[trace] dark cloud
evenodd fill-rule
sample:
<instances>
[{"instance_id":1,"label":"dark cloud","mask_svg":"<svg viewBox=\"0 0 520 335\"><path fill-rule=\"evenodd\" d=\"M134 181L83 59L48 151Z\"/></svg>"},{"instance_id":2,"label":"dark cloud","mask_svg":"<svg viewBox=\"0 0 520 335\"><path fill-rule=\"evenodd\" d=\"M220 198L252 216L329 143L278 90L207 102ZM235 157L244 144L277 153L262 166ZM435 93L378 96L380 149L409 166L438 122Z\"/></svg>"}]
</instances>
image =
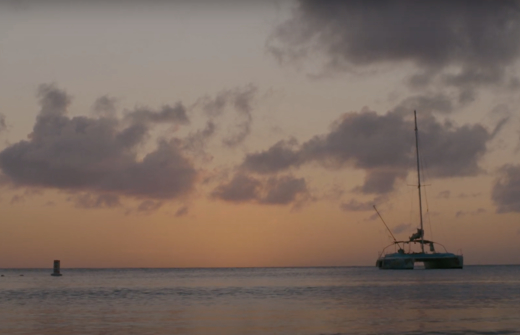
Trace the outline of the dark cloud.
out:
<instances>
[{"instance_id":1,"label":"dark cloud","mask_svg":"<svg viewBox=\"0 0 520 335\"><path fill-rule=\"evenodd\" d=\"M494 184L492 190L492 199L497 208L497 213L520 212L520 165L508 165L503 166L499 171L499 175Z\"/></svg>"},{"instance_id":2,"label":"dark cloud","mask_svg":"<svg viewBox=\"0 0 520 335\"><path fill-rule=\"evenodd\" d=\"M260 179L241 173L236 173L230 181L223 183L216 187L212 194L214 198L236 203L245 202L254 202L263 204L280 205L285 205L304 201L309 197L309 193L307 187L305 179L301 178L296 178L290 175L278 177L272 177L265 179Z\"/></svg>"},{"instance_id":3,"label":"dark cloud","mask_svg":"<svg viewBox=\"0 0 520 335\"><path fill-rule=\"evenodd\" d=\"M5 117L6 116L0 113L0 133L5 130L7 129L6 121Z\"/></svg>"},{"instance_id":4,"label":"dark cloud","mask_svg":"<svg viewBox=\"0 0 520 335\"><path fill-rule=\"evenodd\" d=\"M97 99L93 105L92 108L94 115L98 116L107 117L115 117L117 109L116 108L116 104L117 100L114 98L107 95L106 95Z\"/></svg>"},{"instance_id":5,"label":"dark cloud","mask_svg":"<svg viewBox=\"0 0 520 335\"><path fill-rule=\"evenodd\" d=\"M59 89L53 84L43 84L39 86L37 97L39 98L39 103L41 107L39 117L43 118L51 116L61 116L67 114L67 109L71 102L72 98L64 91Z\"/></svg>"},{"instance_id":6,"label":"dark cloud","mask_svg":"<svg viewBox=\"0 0 520 335\"><path fill-rule=\"evenodd\" d=\"M297 141L293 139L288 141L280 141L267 150L265 151L255 153L247 154L241 166L245 170L262 174L267 174L287 169L291 167L298 166L302 161L297 150Z\"/></svg>"},{"instance_id":7,"label":"dark cloud","mask_svg":"<svg viewBox=\"0 0 520 335\"><path fill-rule=\"evenodd\" d=\"M398 170L386 169L365 169L366 173L363 185L358 187L354 188L354 191L367 194L384 194L393 191L396 180L400 179L404 179L407 175L407 170Z\"/></svg>"},{"instance_id":8,"label":"dark cloud","mask_svg":"<svg viewBox=\"0 0 520 335\"><path fill-rule=\"evenodd\" d=\"M266 192L265 196L261 200L261 202L267 204L287 204L291 203L295 201L297 196L301 194L307 194L308 191L305 179L301 178L295 178L291 176L284 176L277 178L273 177L268 179L265 185Z\"/></svg>"},{"instance_id":9,"label":"dark cloud","mask_svg":"<svg viewBox=\"0 0 520 335\"><path fill-rule=\"evenodd\" d=\"M301 158L307 161L316 161L331 167L340 167L347 164L351 164L358 168L369 169L377 169L383 166L398 167L405 167L410 158L410 149L413 144L413 127L400 116L394 113L389 113L385 115L379 115L375 112L366 109L359 113L346 113L332 125L330 132L324 135L317 136L302 144L300 151Z\"/></svg>"},{"instance_id":10,"label":"dark cloud","mask_svg":"<svg viewBox=\"0 0 520 335\"><path fill-rule=\"evenodd\" d=\"M127 112L125 118L136 124L161 123L170 123L176 125L186 125L190 122L187 116L187 111L183 104L179 102L174 106L165 105L158 111L154 111L147 108L139 108L131 112Z\"/></svg>"},{"instance_id":11,"label":"dark cloud","mask_svg":"<svg viewBox=\"0 0 520 335\"><path fill-rule=\"evenodd\" d=\"M44 191L40 189L36 188L26 188L22 194L17 194L12 197L10 203L11 205L25 202L26 199L29 198L36 196L40 196L44 194Z\"/></svg>"},{"instance_id":12,"label":"dark cloud","mask_svg":"<svg viewBox=\"0 0 520 335\"><path fill-rule=\"evenodd\" d=\"M183 206L181 207L176 211L175 216L177 217L181 217L187 215L189 211L189 208L187 206Z\"/></svg>"},{"instance_id":13,"label":"dark cloud","mask_svg":"<svg viewBox=\"0 0 520 335\"><path fill-rule=\"evenodd\" d=\"M72 195L68 200L74 203L75 207L88 209L109 208L120 207L121 205L120 200L118 196L113 194L106 194L96 195L88 193L81 193L83 194Z\"/></svg>"},{"instance_id":14,"label":"dark cloud","mask_svg":"<svg viewBox=\"0 0 520 335\"><path fill-rule=\"evenodd\" d=\"M245 202L257 199L259 198L259 190L261 183L256 179L241 173L234 175L232 179L228 182L220 185L211 193L213 197L232 202Z\"/></svg>"},{"instance_id":15,"label":"dark cloud","mask_svg":"<svg viewBox=\"0 0 520 335\"><path fill-rule=\"evenodd\" d=\"M457 126L449 122L442 124L438 123L432 118L428 118L420 125L421 129L419 137L422 158L428 162L428 171L430 175L438 177L450 177L473 176L481 172L478 163L479 159L485 154L488 141L492 139L491 133L480 124Z\"/></svg>"},{"instance_id":16,"label":"dark cloud","mask_svg":"<svg viewBox=\"0 0 520 335\"><path fill-rule=\"evenodd\" d=\"M114 196L128 196L158 199L172 199L180 197L191 191L197 177L197 171L181 149L182 140L160 140L154 150L145 154L140 158L139 147L143 145L152 126L157 122L187 123L183 107L179 104L174 107L165 106L160 111L156 112L141 109L127 114L124 120L106 117L92 118L82 116L70 117L66 115L71 99L65 92L52 85L42 85L38 93L41 109L29 139L11 145L0 153L0 167L5 177L16 186L41 187L100 194L110 194ZM111 203L107 196L97 199L93 197L81 202L91 207L99 201L104 206Z\"/></svg>"},{"instance_id":17,"label":"dark cloud","mask_svg":"<svg viewBox=\"0 0 520 335\"><path fill-rule=\"evenodd\" d=\"M426 1L403 0L381 1L374 0L332 1L300 0L290 19L277 27L267 44L268 49L282 62L306 59L316 51L327 57L327 67L336 70L350 69L354 67L393 63L414 63L419 70L418 75L412 79L417 83L427 84L426 75L436 74L445 84L470 89L476 86L505 82L506 68L518 59L520 52L520 7L518 1L454 0Z\"/></svg>"},{"instance_id":18,"label":"dark cloud","mask_svg":"<svg viewBox=\"0 0 520 335\"><path fill-rule=\"evenodd\" d=\"M360 111L347 113L334 123L328 133L316 136L298 146L296 143L278 142L267 150L247 155L240 167L244 170L264 174L275 173L310 162L316 162L328 168L352 167L366 171L364 184L354 190L364 193L383 194L392 191L396 181L404 179L410 169L414 167L415 158L414 121L408 116L393 112L381 115L367 109ZM486 151L486 144L491 138L490 133L480 125L465 125L458 127L449 122L439 123L430 115L420 115L419 120L419 138L422 159L428 163L428 174L433 177L473 176L481 171L478 165L478 161Z\"/></svg>"},{"instance_id":19,"label":"dark cloud","mask_svg":"<svg viewBox=\"0 0 520 335\"><path fill-rule=\"evenodd\" d=\"M144 200L139 204L137 208L137 212L146 213L144 214L149 214L157 210L161 207L162 207L163 203L162 201Z\"/></svg>"}]
</instances>

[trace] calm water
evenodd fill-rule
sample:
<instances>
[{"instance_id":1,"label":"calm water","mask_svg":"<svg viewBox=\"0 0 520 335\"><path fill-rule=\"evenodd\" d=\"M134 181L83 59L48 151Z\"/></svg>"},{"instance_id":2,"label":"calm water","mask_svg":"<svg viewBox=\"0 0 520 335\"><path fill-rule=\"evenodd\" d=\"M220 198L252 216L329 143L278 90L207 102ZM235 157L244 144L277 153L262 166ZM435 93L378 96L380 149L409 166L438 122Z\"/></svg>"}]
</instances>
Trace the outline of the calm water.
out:
<instances>
[{"instance_id":1,"label":"calm water","mask_svg":"<svg viewBox=\"0 0 520 335\"><path fill-rule=\"evenodd\" d=\"M176 269L62 269L63 277L50 277L50 269L0 270L4 277L0 277L0 334L68 334L257 334L516 334L520 334L520 266L469 266L462 270L381 271L374 267L336 268Z\"/></svg>"}]
</instances>

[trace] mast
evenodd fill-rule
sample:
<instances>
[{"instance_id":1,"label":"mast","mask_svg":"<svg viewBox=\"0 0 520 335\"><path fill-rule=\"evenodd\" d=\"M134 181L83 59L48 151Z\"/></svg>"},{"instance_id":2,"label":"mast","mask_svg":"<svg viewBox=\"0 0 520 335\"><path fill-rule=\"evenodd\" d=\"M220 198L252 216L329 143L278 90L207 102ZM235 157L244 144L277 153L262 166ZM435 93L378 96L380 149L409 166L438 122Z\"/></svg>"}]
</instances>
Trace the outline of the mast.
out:
<instances>
[{"instance_id":1,"label":"mast","mask_svg":"<svg viewBox=\"0 0 520 335\"><path fill-rule=\"evenodd\" d=\"M417 168L418 184L419 207L420 217L421 240L421 248L423 254L424 252L424 235L423 222L422 207L421 190L420 169L419 160L420 162L419 155L418 134L416 111L414 110L415 131L416 147Z\"/></svg>"}]
</instances>

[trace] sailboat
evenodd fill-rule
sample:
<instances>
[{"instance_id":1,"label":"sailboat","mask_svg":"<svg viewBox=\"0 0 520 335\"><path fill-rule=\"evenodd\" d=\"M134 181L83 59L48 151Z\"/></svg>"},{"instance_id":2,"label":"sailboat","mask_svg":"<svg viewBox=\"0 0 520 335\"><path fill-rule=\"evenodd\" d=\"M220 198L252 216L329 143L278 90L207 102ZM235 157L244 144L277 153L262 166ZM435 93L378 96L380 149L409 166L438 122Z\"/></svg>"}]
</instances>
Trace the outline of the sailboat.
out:
<instances>
[{"instance_id":1,"label":"sailboat","mask_svg":"<svg viewBox=\"0 0 520 335\"><path fill-rule=\"evenodd\" d=\"M458 255L448 252L444 246L439 243L424 239L422 206L419 149L419 145L417 121L416 111L414 111L415 133L417 168L420 223L420 228L418 228L416 233L412 234L407 241L397 241L384 221L383 222L393 238L394 242L383 249L376 262L376 266L380 269L414 269L415 263L422 262L425 269L463 269L463 255ZM445 252L438 252L436 246L441 246ZM373 208L377 211L376 207Z\"/></svg>"}]
</instances>

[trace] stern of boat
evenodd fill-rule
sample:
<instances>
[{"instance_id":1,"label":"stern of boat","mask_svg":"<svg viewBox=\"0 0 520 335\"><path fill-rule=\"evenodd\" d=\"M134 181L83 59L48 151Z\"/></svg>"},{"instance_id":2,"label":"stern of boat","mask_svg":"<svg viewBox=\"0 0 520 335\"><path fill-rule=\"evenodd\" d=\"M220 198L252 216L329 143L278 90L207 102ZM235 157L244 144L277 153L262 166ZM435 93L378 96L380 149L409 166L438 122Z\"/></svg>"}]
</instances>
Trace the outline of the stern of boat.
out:
<instances>
[{"instance_id":1,"label":"stern of boat","mask_svg":"<svg viewBox=\"0 0 520 335\"><path fill-rule=\"evenodd\" d=\"M388 269L409 270L413 270L414 268L414 262L413 258L404 257L394 258L386 258L384 257L377 260L376 265L379 269Z\"/></svg>"},{"instance_id":2,"label":"stern of boat","mask_svg":"<svg viewBox=\"0 0 520 335\"><path fill-rule=\"evenodd\" d=\"M426 260L422 261L424 262L425 269L462 269L463 267L463 256L461 255L454 255L452 256Z\"/></svg>"}]
</instances>

